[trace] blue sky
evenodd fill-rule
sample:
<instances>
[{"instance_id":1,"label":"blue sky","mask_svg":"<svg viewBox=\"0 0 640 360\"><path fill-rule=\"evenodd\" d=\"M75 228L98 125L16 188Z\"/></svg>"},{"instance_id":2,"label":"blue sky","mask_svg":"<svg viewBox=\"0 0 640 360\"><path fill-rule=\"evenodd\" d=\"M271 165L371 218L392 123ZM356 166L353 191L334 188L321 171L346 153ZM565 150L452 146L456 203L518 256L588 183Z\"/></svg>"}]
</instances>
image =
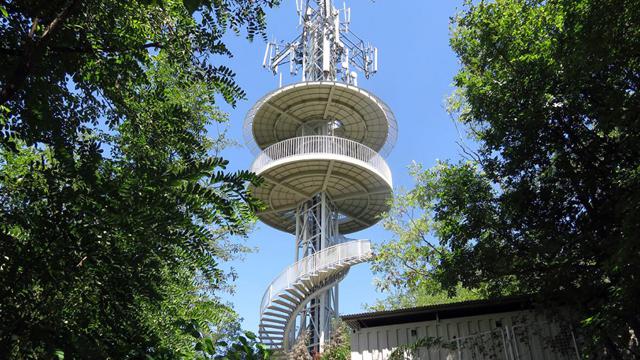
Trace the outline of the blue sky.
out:
<instances>
[{"instance_id":1,"label":"blue sky","mask_svg":"<svg viewBox=\"0 0 640 360\"><path fill-rule=\"evenodd\" d=\"M462 155L456 142L461 139L455 126L445 110L445 100L452 90L452 79L458 67L457 59L449 47L449 19L461 6L461 0L376 0L349 0L346 5L351 7L351 30L379 48L379 72L369 80L360 78L359 86L373 92L390 106L396 115L399 127L398 142L387 159L393 174L394 188L409 188L414 183L406 170L413 160L427 167L434 165L437 159L458 160ZM259 251L247 255L243 261L230 264L237 270L236 293L224 296L243 318L243 329L257 331L259 304L264 291L275 276L294 260L294 239L292 235L272 229L259 222L256 230L250 234L246 245L257 247ZM246 113L255 101L278 86L278 79L261 67L265 45L260 39L250 43L243 38L232 36L226 41L235 56L231 59L219 59L223 63L227 63L237 72L237 82L246 90L248 100L239 103L235 109L225 106L221 107L230 115L229 138L243 143L242 124ZM362 312L364 303L372 303L386 295L377 292L373 284L373 277L368 264L354 266L340 286L340 314ZM294 0L283 0L280 7L268 12L268 34L280 40L292 40L298 33ZM229 160L231 170L248 169L254 157L247 147L240 146L225 149L222 155ZM359 239L369 239L375 243L390 239L390 235L379 225L348 236ZM342 3L334 0L337 6L342 7Z\"/></svg>"}]
</instances>

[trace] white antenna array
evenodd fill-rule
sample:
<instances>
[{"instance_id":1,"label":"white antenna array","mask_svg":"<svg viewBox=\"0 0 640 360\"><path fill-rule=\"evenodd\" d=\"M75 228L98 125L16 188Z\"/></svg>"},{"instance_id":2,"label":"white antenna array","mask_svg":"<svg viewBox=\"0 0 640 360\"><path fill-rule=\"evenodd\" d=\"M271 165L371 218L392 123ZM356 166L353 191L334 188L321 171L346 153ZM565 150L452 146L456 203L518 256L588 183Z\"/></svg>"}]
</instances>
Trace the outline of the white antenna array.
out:
<instances>
[{"instance_id":1,"label":"white antenna array","mask_svg":"<svg viewBox=\"0 0 640 360\"><path fill-rule=\"evenodd\" d=\"M302 69L302 81L342 81L348 84L357 86L357 74L361 73L367 78L378 71L378 50L370 44L363 41L350 30L351 10L344 3L342 10L334 7L331 0L296 0L296 9L302 32L296 39L288 43L280 43L273 40L267 44L263 61L263 66L271 70L274 74L278 74L280 66L289 65L289 73L295 77Z\"/></svg>"}]
</instances>

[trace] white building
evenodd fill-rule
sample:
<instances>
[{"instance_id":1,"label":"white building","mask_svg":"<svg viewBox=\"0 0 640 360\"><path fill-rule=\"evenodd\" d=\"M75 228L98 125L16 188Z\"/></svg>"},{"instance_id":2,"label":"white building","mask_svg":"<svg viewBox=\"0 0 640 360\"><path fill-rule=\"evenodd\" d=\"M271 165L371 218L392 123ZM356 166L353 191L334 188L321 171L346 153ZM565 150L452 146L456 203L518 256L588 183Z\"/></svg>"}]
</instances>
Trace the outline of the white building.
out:
<instances>
[{"instance_id":1,"label":"white building","mask_svg":"<svg viewBox=\"0 0 640 360\"><path fill-rule=\"evenodd\" d=\"M537 311L528 299L520 297L513 297L494 300L482 300L387 311L365 313L342 316L342 318L352 330L351 339L351 360L376 360L389 359L391 354L400 347L398 353L404 349L401 358L428 359L502 359L506 360L527 359L535 360L580 359L578 348L575 337L571 329L550 321L541 312ZM413 346L414 352L411 345L420 342L423 346Z\"/></svg>"}]
</instances>

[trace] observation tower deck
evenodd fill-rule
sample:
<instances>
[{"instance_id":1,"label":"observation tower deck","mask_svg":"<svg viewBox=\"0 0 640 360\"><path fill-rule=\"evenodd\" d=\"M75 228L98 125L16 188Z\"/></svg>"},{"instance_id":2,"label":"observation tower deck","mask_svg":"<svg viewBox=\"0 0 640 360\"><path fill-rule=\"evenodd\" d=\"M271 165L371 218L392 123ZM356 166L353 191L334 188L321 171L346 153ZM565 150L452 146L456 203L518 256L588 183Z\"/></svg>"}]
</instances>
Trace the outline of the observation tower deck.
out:
<instances>
[{"instance_id":1,"label":"observation tower deck","mask_svg":"<svg viewBox=\"0 0 640 360\"><path fill-rule=\"evenodd\" d=\"M381 155L390 151L397 136L397 124L393 114L385 103L365 90L338 82L325 81L294 84L266 94L249 112L245 121L245 134L257 155L250 169L265 178L265 184L254 190L254 196L264 201L269 208L258 215L260 219L271 226L284 231L294 233L296 223L292 213L301 202L312 199L314 194L325 192L333 202L341 216L338 224L340 233L347 234L364 229L376 223L379 215L388 208L386 203L391 193L392 185L392 175L386 161Z\"/></svg>"}]
</instances>

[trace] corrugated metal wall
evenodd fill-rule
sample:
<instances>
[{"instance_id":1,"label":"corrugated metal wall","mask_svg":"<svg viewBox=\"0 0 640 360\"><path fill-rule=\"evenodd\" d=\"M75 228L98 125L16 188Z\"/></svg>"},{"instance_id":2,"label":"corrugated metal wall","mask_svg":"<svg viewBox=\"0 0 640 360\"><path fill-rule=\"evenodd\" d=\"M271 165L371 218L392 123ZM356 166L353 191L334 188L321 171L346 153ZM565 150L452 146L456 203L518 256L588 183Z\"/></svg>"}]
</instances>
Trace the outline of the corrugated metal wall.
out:
<instances>
[{"instance_id":1,"label":"corrugated metal wall","mask_svg":"<svg viewBox=\"0 0 640 360\"><path fill-rule=\"evenodd\" d=\"M355 331L351 336L352 360L386 360L394 349L401 345L410 344L421 338L440 339L429 349L420 349L417 354L418 359L439 360L495 359L516 360L559 360L579 358L573 335L568 329L560 330L559 326L551 324L540 315L530 312L519 311L468 317L411 323L399 325L365 328Z\"/></svg>"}]
</instances>

